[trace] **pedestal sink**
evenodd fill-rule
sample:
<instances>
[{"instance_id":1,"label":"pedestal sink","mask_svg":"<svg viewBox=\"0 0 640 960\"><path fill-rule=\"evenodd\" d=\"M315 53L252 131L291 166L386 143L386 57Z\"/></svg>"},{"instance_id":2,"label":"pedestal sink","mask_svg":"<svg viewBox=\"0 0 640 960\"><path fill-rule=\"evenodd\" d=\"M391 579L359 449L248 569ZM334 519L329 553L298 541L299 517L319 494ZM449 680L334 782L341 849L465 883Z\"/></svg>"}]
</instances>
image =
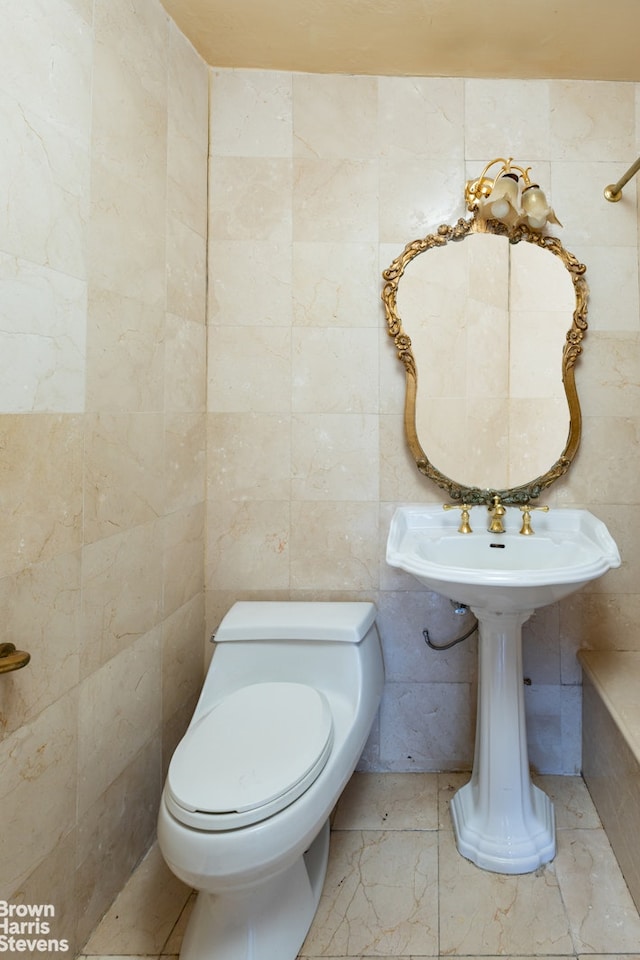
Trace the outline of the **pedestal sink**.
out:
<instances>
[{"instance_id":1,"label":"pedestal sink","mask_svg":"<svg viewBox=\"0 0 640 960\"><path fill-rule=\"evenodd\" d=\"M621 564L618 550L605 525L585 509L561 509L535 516L535 535L519 535L520 515L508 510L506 532L497 535L487 531L487 509L480 505L471 512L472 534L458 533L458 518L436 505L400 507L393 516L387 544L387 564L406 570L431 590L469 606L479 621L478 713L474 762L471 780L454 795L451 809L459 852L482 868L506 875L531 872L555 856L555 826L553 806L547 795L531 783L528 760L523 688L521 627L537 608L557 601Z\"/></svg>"}]
</instances>

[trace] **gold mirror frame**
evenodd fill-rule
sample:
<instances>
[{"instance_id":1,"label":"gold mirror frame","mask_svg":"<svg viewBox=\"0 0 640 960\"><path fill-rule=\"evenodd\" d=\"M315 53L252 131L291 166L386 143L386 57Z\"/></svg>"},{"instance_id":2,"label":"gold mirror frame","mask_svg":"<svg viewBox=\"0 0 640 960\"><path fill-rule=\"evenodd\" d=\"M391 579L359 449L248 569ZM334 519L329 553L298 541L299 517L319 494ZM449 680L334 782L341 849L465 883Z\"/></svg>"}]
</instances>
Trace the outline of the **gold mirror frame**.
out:
<instances>
[{"instance_id":1,"label":"gold mirror frame","mask_svg":"<svg viewBox=\"0 0 640 960\"><path fill-rule=\"evenodd\" d=\"M539 497L540 493L568 471L580 444L582 420L574 373L575 364L582 351L582 341L587 328L587 307L588 289L585 277L586 267L564 248L559 239L536 232L525 225L509 227L496 220L461 219L454 225L442 224L435 233L409 243L383 274L384 285L382 294L389 336L393 338L399 359L405 368L406 384L404 415L405 436L419 472L437 484L456 504L491 504L497 495L503 504L525 504ZM503 490L464 485L444 475L430 462L418 438L416 426L416 409L418 373L410 337L405 331L397 311L397 289L405 269L417 256L434 248L463 240L470 235L483 233L506 237L513 244L528 242L548 251L559 258L570 275L575 290L575 306L571 327L567 333L562 356L562 380L569 410L569 430L566 444L559 458L545 473L526 483Z\"/></svg>"}]
</instances>

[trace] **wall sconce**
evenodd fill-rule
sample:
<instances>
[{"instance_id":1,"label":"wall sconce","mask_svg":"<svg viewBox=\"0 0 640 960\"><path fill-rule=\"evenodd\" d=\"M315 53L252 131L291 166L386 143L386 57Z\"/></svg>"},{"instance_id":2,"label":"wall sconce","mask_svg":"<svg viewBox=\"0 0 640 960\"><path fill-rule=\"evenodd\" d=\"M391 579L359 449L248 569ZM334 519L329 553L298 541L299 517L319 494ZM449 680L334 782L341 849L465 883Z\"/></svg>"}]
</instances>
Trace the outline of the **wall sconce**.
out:
<instances>
[{"instance_id":1,"label":"wall sconce","mask_svg":"<svg viewBox=\"0 0 640 960\"><path fill-rule=\"evenodd\" d=\"M562 226L538 184L532 182L529 176L530 166L526 169L512 163L512 159L496 158L487 164L478 178L467 182L465 189L465 200L467 207L480 220L497 220L510 228L523 224L527 225L532 231L541 232L550 223ZM501 164L495 177L487 176L488 171L496 164Z\"/></svg>"}]
</instances>

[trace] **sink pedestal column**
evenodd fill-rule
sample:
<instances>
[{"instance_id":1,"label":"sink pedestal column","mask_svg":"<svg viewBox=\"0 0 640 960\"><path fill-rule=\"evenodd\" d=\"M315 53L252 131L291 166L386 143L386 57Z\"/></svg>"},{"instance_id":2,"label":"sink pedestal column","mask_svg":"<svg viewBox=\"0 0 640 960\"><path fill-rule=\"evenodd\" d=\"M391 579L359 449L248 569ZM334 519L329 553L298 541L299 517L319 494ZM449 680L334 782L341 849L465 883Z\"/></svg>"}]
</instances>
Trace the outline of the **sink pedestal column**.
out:
<instances>
[{"instance_id":1,"label":"sink pedestal column","mask_svg":"<svg viewBox=\"0 0 640 960\"><path fill-rule=\"evenodd\" d=\"M518 613L493 613L482 610L473 610L479 621L479 658L478 709L474 764L471 780L455 794L451 806L453 820L459 852L480 867L497 873L514 874L531 872L555 857L555 826L553 805L547 796L530 781L525 719L521 628L533 611Z\"/></svg>"}]
</instances>

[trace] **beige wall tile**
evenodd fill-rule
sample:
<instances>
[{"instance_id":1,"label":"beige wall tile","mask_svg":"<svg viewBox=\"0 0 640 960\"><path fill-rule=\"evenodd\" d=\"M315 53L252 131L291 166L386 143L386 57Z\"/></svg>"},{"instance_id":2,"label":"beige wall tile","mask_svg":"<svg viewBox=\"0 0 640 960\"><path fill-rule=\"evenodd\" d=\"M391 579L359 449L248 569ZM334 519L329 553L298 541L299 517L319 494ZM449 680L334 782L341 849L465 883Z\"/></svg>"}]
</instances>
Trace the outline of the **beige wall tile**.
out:
<instances>
[{"instance_id":1,"label":"beige wall tile","mask_svg":"<svg viewBox=\"0 0 640 960\"><path fill-rule=\"evenodd\" d=\"M77 879L78 943L82 946L120 890L123 877L129 876L155 837L158 798L162 785L160 758L160 737L156 734L137 752L122 771L79 819L78 828Z\"/></svg>"},{"instance_id":2,"label":"beige wall tile","mask_svg":"<svg viewBox=\"0 0 640 960\"><path fill-rule=\"evenodd\" d=\"M209 196L209 235L212 240L265 240L281 242L291 239L291 197L292 168L290 160L278 158L257 159L253 157L237 157L229 158L212 155L209 167L210 184L216 183L216 188Z\"/></svg>"},{"instance_id":3,"label":"beige wall tile","mask_svg":"<svg viewBox=\"0 0 640 960\"><path fill-rule=\"evenodd\" d=\"M465 155L467 159L480 161L484 165L496 155L525 158L527 163L549 159L550 141L550 102L552 83L544 81L477 79L465 80ZM509 150L504 149L506 135Z\"/></svg>"},{"instance_id":4,"label":"beige wall tile","mask_svg":"<svg viewBox=\"0 0 640 960\"><path fill-rule=\"evenodd\" d=\"M25 565L45 561L57 555L74 551L80 546L82 533L82 422L80 417L41 414L37 416L25 415L8 415L0 417L0 485L3 491L3 530L0 542L0 575L5 576L20 571Z\"/></svg>"},{"instance_id":5,"label":"beige wall tile","mask_svg":"<svg viewBox=\"0 0 640 960\"><path fill-rule=\"evenodd\" d=\"M204 596L199 594L166 619L163 625L163 647L162 664L163 672L162 687L163 715L169 720L180 710L185 702L191 702L194 691L200 691L204 677L203 643L204 639Z\"/></svg>"},{"instance_id":6,"label":"beige wall tile","mask_svg":"<svg viewBox=\"0 0 640 960\"><path fill-rule=\"evenodd\" d=\"M200 412L192 413L181 412L166 415L165 420L164 449L164 461L162 472L166 478L166 489L164 509L169 513L204 502L205 486L206 415Z\"/></svg>"},{"instance_id":7,"label":"beige wall tile","mask_svg":"<svg viewBox=\"0 0 640 960\"><path fill-rule=\"evenodd\" d=\"M397 592L386 590L381 593L378 614L378 624L383 646L387 682L445 682L456 683L475 682L477 671L477 633L472 634L469 639L447 650L435 651L428 646L422 631L428 630L430 641L441 646L469 631L475 622L470 612L463 616L456 614L450 601L429 591Z\"/></svg>"},{"instance_id":8,"label":"beige wall tile","mask_svg":"<svg viewBox=\"0 0 640 960\"><path fill-rule=\"evenodd\" d=\"M78 704L77 690L72 690L43 711L32 722L23 725L0 743L0 767L2 771L1 798L6 817L0 884L9 897L72 830L75 824L75 808L69 801L68 785L74 783L77 763L77 736L75 720ZM41 797L46 797L46 804L41 803Z\"/></svg>"},{"instance_id":9,"label":"beige wall tile","mask_svg":"<svg viewBox=\"0 0 640 960\"><path fill-rule=\"evenodd\" d=\"M333 243L321 242L294 242L292 251L293 271L293 323L299 326L328 328L337 327L352 329L362 327L379 328L381 307L378 294L379 280L377 250L375 243Z\"/></svg>"},{"instance_id":10,"label":"beige wall tile","mask_svg":"<svg viewBox=\"0 0 640 960\"><path fill-rule=\"evenodd\" d=\"M78 809L81 817L120 774L146 742L159 731L161 716L161 629L155 628L106 663L83 682L80 688L78 719L79 728L78 741Z\"/></svg>"},{"instance_id":11,"label":"beige wall tile","mask_svg":"<svg viewBox=\"0 0 640 960\"><path fill-rule=\"evenodd\" d=\"M206 564L206 583L209 590L229 590L232 596L241 591L275 591L289 589L289 557L291 530L290 508L287 502L260 501L249 502L209 501L207 515L208 550Z\"/></svg>"},{"instance_id":12,"label":"beige wall tile","mask_svg":"<svg viewBox=\"0 0 640 960\"><path fill-rule=\"evenodd\" d=\"M276 71L216 70L211 72L211 107L215 122L211 138L211 153L217 156L250 157L292 157L292 75Z\"/></svg>"},{"instance_id":13,"label":"beige wall tile","mask_svg":"<svg viewBox=\"0 0 640 960\"><path fill-rule=\"evenodd\" d=\"M0 112L8 146L0 159L0 173L10 188L0 231L3 388L0 392L0 477L5 518L0 536L0 597L5 599L4 637L33 654L27 669L4 678L0 695L0 766L4 816L11 832L2 889L29 902L56 902L56 935L68 936L74 953L145 849L153 833L162 775L162 621L186 604L204 607L204 424L206 372L204 285L207 209L208 69L155 0L132 4L126 0L27 0L4 18L5 53L0 66ZM191 707L198 680L187 671L179 688ZM78 779L77 731L82 735L81 783Z\"/></svg>"},{"instance_id":14,"label":"beige wall tile","mask_svg":"<svg viewBox=\"0 0 640 960\"><path fill-rule=\"evenodd\" d=\"M251 413L215 413L209 415L207 449L209 468L207 475L208 496L215 500L289 500L291 495L291 419L287 414Z\"/></svg>"},{"instance_id":15,"label":"beige wall tile","mask_svg":"<svg viewBox=\"0 0 640 960\"><path fill-rule=\"evenodd\" d=\"M168 616L188 601L204 592L204 543L203 532L205 525L205 514L204 503L200 502L194 506L179 510L163 518L160 525L162 533L163 553L163 573L162 594L164 615Z\"/></svg>"},{"instance_id":16,"label":"beige wall tile","mask_svg":"<svg viewBox=\"0 0 640 960\"><path fill-rule=\"evenodd\" d=\"M463 123L464 101L464 83L463 79L407 77L379 77L378 82L379 108L379 156L393 158L458 159L464 156L464 128ZM416 123L417 116L422 117L421 122Z\"/></svg>"},{"instance_id":17,"label":"beige wall tile","mask_svg":"<svg viewBox=\"0 0 640 960\"><path fill-rule=\"evenodd\" d=\"M378 199L377 166L373 161L353 159L316 159L298 158L294 164L293 207L293 237L295 241L376 241L378 234Z\"/></svg>"},{"instance_id":18,"label":"beige wall tile","mask_svg":"<svg viewBox=\"0 0 640 960\"><path fill-rule=\"evenodd\" d=\"M345 591L350 595L357 591L371 592L377 590L378 570L377 545L377 505L371 502L344 501L299 501L291 502L290 563L291 588L296 590Z\"/></svg>"},{"instance_id":19,"label":"beige wall tile","mask_svg":"<svg viewBox=\"0 0 640 960\"><path fill-rule=\"evenodd\" d=\"M85 356L87 293L85 281L14 257L0 255L0 314L3 318L3 328L0 337L0 410L11 412L78 412L84 409Z\"/></svg>"},{"instance_id":20,"label":"beige wall tile","mask_svg":"<svg viewBox=\"0 0 640 960\"><path fill-rule=\"evenodd\" d=\"M550 146L552 159L567 160L584 159L600 160L604 158L626 162L635 151L635 93L633 84L595 81L587 84L572 80L558 81L550 83L550 121L551 137ZM602 109L603 102L607 104L607 110Z\"/></svg>"},{"instance_id":21,"label":"beige wall tile","mask_svg":"<svg viewBox=\"0 0 640 960\"><path fill-rule=\"evenodd\" d=\"M379 442L377 417L373 414L320 413L316 414L298 414L292 420L292 472L291 495L293 501L378 501L378 475L370 468L377 454Z\"/></svg>"},{"instance_id":22,"label":"beige wall tile","mask_svg":"<svg viewBox=\"0 0 640 960\"><path fill-rule=\"evenodd\" d=\"M293 376L291 401L293 412L303 414L344 413L349 415L359 413L370 414L378 412L378 342L369 329L325 328L294 328L292 335L292 358ZM353 376L357 368L358 376Z\"/></svg>"},{"instance_id":23,"label":"beige wall tile","mask_svg":"<svg viewBox=\"0 0 640 960\"><path fill-rule=\"evenodd\" d=\"M26 668L4 676L0 693L0 730L6 735L33 721L40 713L73 688L79 681L79 631L81 595L80 568L80 551L58 556L40 564L28 565L18 573L0 581L0 607L3 611L2 642L11 642L20 650L26 650L32 657Z\"/></svg>"},{"instance_id":24,"label":"beige wall tile","mask_svg":"<svg viewBox=\"0 0 640 960\"><path fill-rule=\"evenodd\" d=\"M169 36L167 152L167 208L169 213L205 238L206 234L207 216L207 195L208 111L209 72L205 64L171 20L169 27Z\"/></svg>"},{"instance_id":25,"label":"beige wall tile","mask_svg":"<svg viewBox=\"0 0 640 960\"><path fill-rule=\"evenodd\" d=\"M590 248L602 246L603 238L615 238L616 246L630 246L637 249L637 220L635 183L631 184L625 194L626 204L606 202L603 197L603 191L607 184L615 181L624 174L630 163L610 159L605 155L598 160L583 160L576 156L571 162L555 161L551 163L551 193L557 213L564 226L562 233L563 245L588 266L594 259ZM588 215L585 215L585 200L589 198Z\"/></svg>"},{"instance_id":26,"label":"beige wall tile","mask_svg":"<svg viewBox=\"0 0 640 960\"><path fill-rule=\"evenodd\" d=\"M405 772L425 770L452 770L469 769L473 758L473 735L475 727L475 689L473 684L461 682L425 683L410 682L388 682L383 693L380 716L380 756L382 769L394 772ZM428 702L429 710L423 709Z\"/></svg>"},{"instance_id":27,"label":"beige wall tile","mask_svg":"<svg viewBox=\"0 0 640 960\"><path fill-rule=\"evenodd\" d=\"M294 112L293 151L295 157L363 159L376 158L378 151L378 82L376 77L296 74L293 78L293 108Z\"/></svg>"},{"instance_id":28,"label":"beige wall tile","mask_svg":"<svg viewBox=\"0 0 640 960\"><path fill-rule=\"evenodd\" d=\"M244 326L289 327L292 319L291 273L291 248L287 243L248 239L247 241L229 240L224 241L212 240L209 245L209 263L216 266L210 272L208 290L208 321L215 327ZM211 333L214 342L218 334L215 329Z\"/></svg>"},{"instance_id":29,"label":"beige wall tile","mask_svg":"<svg viewBox=\"0 0 640 960\"><path fill-rule=\"evenodd\" d=\"M94 54L92 143L94 156L99 165L121 180L125 181L155 200L152 206L158 206L158 194L162 195L166 174L168 19L161 5L147 1L134 10L123 0L112 2L96 0L93 26L97 37Z\"/></svg>"},{"instance_id":30,"label":"beige wall tile","mask_svg":"<svg viewBox=\"0 0 640 960\"><path fill-rule=\"evenodd\" d=\"M164 469L164 438L163 419L160 414L124 414L99 414L87 418L87 429L85 441L85 480L84 535L85 542L90 543L118 532L122 533L139 524L148 523L161 515L168 494L169 478Z\"/></svg>"},{"instance_id":31,"label":"beige wall tile","mask_svg":"<svg viewBox=\"0 0 640 960\"><path fill-rule=\"evenodd\" d=\"M162 409L164 367L170 360L165 355L165 315L160 302L147 303L135 296L123 295L118 291L102 288L92 285L90 289L87 320L86 386L86 408L89 412L106 411L148 411Z\"/></svg>"},{"instance_id":32,"label":"beige wall tile","mask_svg":"<svg viewBox=\"0 0 640 960\"><path fill-rule=\"evenodd\" d=\"M242 327L235 329L229 326L216 329L208 344L208 409L212 412L220 413L260 411L264 413L288 413L291 408L291 331L281 327Z\"/></svg>"},{"instance_id":33,"label":"beige wall tile","mask_svg":"<svg viewBox=\"0 0 640 960\"><path fill-rule=\"evenodd\" d=\"M82 583L82 616L81 677L88 677L115 655L128 649L159 622L161 609L163 576L162 523L154 522L87 544L83 552Z\"/></svg>"},{"instance_id":34,"label":"beige wall tile","mask_svg":"<svg viewBox=\"0 0 640 960\"><path fill-rule=\"evenodd\" d=\"M167 227L167 293L166 302L168 311L185 319L197 322L203 322L206 315L206 251L202 242L202 236L177 218L169 217Z\"/></svg>"},{"instance_id":35,"label":"beige wall tile","mask_svg":"<svg viewBox=\"0 0 640 960\"><path fill-rule=\"evenodd\" d=\"M0 227L0 244L2 249L26 260L82 279L86 277L86 236L89 208L89 188L88 121L66 130L42 115L41 110L22 103L4 90L0 94L0 119L11 149L3 151L0 168L3 180L12 185ZM88 86L88 77L83 77L78 82ZM34 60L29 57L23 62L30 63ZM43 86L50 88L48 79Z\"/></svg>"},{"instance_id":36,"label":"beige wall tile","mask_svg":"<svg viewBox=\"0 0 640 960\"><path fill-rule=\"evenodd\" d=\"M90 292L95 288L116 291L121 295L150 304L164 303L165 289L165 217L164 190L152 199L145 189L94 159L92 166L92 199L88 251L88 267L91 279Z\"/></svg>"},{"instance_id":37,"label":"beige wall tile","mask_svg":"<svg viewBox=\"0 0 640 960\"><path fill-rule=\"evenodd\" d=\"M587 356L592 352L591 333L602 330L631 331L637 333L640 327L640 310L638 306L638 259L635 247L613 245L595 248L584 253L588 258L588 265L586 277L589 288L588 313L589 330L585 338L584 349Z\"/></svg>"},{"instance_id":38,"label":"beige wall tile","mask_svg":"<svg viewBox=\"0 0 640 960\"><path fill-rule=\"evenodd\" d=\"M379 166L379 238L381 243L398 245L393 256L398 255L407 243L433 233L441 223L453 223L465 213L461 187L464 182L464 166L462 160L449 160L381 159Z\"/></svg>"},{"instance_id":39,"label":"beige wall tile","mask_svg":"<svg viewBox=\"0 0 640 960\"><path fill-rule=\"evenodd\" d=\"M78 940L75 920L76 898L75 875L77 839L77 832L75 829L66 835L51 853L32 872L14 893L11 898L12 902L28 904L52 904L56 915L51 925L51 933L59 940L67 939L68 943L68 955L74 955L82 942Z\"/></svg>"},{"instance_id":40,"label":"beige wall tile","mask_svg":"<svg viewBox=\"0 0 640 960\"><path fill-rule=\"evenodd\" d=\"M5 89L17 101L57 126L82 139L88 146L90 130L92 47L91 17L86 0L76 0L70 3L65 0L28 0L6 20L4 30L6 48L0 73L0 88Z\"/></svg>"},{"instance_id":41,"label":"beige wall tile","mask_svg":"<svg viewBox=\"0 0 640 960\"><path fill-rule=\"evenodd\" d=\"M206 330L203 323L188 322L179 317L167 314L165 324L164 365L164 403L166 411L204 411L206 407L206 371L203 359L206 355Z\"/></svg>"}]
</instances>

